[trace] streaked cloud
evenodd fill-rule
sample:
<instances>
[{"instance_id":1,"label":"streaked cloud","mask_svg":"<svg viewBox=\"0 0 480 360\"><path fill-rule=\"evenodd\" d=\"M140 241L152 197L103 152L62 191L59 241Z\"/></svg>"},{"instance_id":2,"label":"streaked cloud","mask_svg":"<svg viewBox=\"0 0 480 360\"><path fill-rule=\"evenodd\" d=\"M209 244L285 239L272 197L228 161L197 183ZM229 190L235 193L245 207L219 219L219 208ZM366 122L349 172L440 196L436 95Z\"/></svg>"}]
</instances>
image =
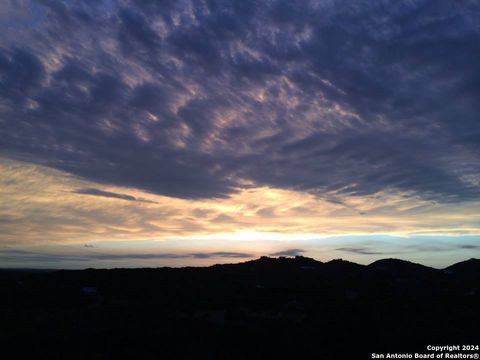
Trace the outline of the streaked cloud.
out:
<instances>
[{"instance_id":1,"label":"streaked cloud","mask_svg":"<svg viewBox=\"0 0 480 360\"><path fill-rule=\"evenodd\" d=\"M303 192L270 188L249 187L222 199L189 200L156 195L131 188L105 187L100 189L102 196L88 196L77 193L77 189L95 189L98 185L63 172L46 167L4 159L0 164L1 177L0 182L0 220L2 231L0 238L1 244L67 243L87 243L98 240L163 239L174 237L192 238L199 237L212 237L242 241L309 237L345 234L402 234L409 235L432 234L446 234L455 235L479 233L480 215L478 211L480 203L472 201L461 203L443 203L411 197L407 195L386 193L360 197L336 193L337 201ZM143 201L126 201L110 194L124 194Z\"/></svg>"},{"instance_id":2,"label":"streaked cloud","mask_svg":"<svg viewBox=\"0 0 480 360\"><path fill-rule=\"evenodd\" d=\"M350 252L363 255L384 255L384 253L377 251L372 250L366 247L343 247L341 248L337 248L336 250L344 252Z\"/></svg>"},{"instance_id":3,"label":"streaked cloud","mask_svg":"<svg viewBox=\"0 0 480 360\"><path fill-rule=\"evenodd\" d=\"M299 249L286 249L288 250L284 250L272 253L272 254L269 255L274 257L281 256L293 257L294 256L300 255L305 252L305 250Z\"/></svg>"},{"instance_id":4,"label":"streaked cloud","mask_svg":"<svg viewBox=\"0 0 480 360\"><path fill-rule=\"evenodd\" d=\"M101 190L94 188L80 188L82 189L77 189L73 191L74 193L86 195L99 196L103 197L121 199L121 200L134 201L153 203L155 203L153 201L134 197L130 195L117 193L106 191Z\"/></svg>"},{"instance_id":5,"label":"streaked cloud","mask_svg":"<svg viewBox=\"0 0 480 360\"><path fill-rule=\"evenodd\" d=\"M28 244L13 244L0 246L0 267L82 268L91 267L111 268L116 267L207 266L218 263L235 263L265 256L295 256L300 255L326 261L336 258L347 258L358 263L367 264L384 257L394 257L423 263L435 267L442 268L467 258L478 257L479 251L480 237L471 235L441 236L348 235L342 236L291 236L284 234L280 236L260 236L251 232L249 238L244 235L236 238L217 236L179 237L160 240L129 239L93 241L86 244L59 242Z\"/></svg>"},{"instance_id":6,"label":"streaked cloud","mask_svg":"<svg viewBox=\"0 0 480 360\"><path fill-rule=\"evenodd\" d=\"M0 250L0 257L4 260L11 258L20 261L24 260L44 262L67 261L117 260L147 260L176 259L195 258L199 259L222 258L234 258L238 259L247 258L252 258L253 254L234 252L208 252L186 253L133 253L111 254L104 253L74 254L48 253L43 253L18 250Z\"/></svg>"}]
</instances>

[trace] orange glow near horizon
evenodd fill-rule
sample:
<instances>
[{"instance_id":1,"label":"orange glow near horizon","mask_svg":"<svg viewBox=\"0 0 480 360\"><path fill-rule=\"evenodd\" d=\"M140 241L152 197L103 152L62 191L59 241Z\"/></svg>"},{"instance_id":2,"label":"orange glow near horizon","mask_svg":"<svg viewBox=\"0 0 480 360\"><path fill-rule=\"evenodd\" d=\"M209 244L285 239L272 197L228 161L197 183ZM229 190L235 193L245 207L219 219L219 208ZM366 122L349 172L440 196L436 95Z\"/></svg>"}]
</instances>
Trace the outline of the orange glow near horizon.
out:
<instances>
[{"instance_id":1,"label":"orange glow near horizon","mask_svg":"<svg viewBox=\"0 0 480 360\"><path fill-rule=\"evenodd\" d=\"M367 197L340 197L334 194L329 197L288 190L265 187L255 187L241 190L224 199L186 200L156 195L129 188L114 187L95 184L49 168L9 160L1 162L1 195L3 200L0 209L0 215L6 220L2 225L1 244L36 243L87 243L91 241L184 238L227 238L233 241L255 241L267 239L299 239L317 236L376 234L407 235L436 234L440 235L479 234L480 221L479 204L473 202L462 204L440 204L409 197L403 194L379 194ZM136 200L75 193L82 188L97 188L109 194L121 194Z\"/></svg>"}]
</instances>

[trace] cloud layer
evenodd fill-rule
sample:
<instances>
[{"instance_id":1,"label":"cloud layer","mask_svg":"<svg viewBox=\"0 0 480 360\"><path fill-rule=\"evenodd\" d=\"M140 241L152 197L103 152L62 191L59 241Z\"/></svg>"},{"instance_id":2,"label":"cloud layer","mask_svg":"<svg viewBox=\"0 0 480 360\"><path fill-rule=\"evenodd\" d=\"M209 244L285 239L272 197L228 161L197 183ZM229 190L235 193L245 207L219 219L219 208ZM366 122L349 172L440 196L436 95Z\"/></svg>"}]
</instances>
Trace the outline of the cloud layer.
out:
<instances>
[{"instance_id":1,"label":"cloud layer","mask_svg":"<svg viewBox=\"0 0 480 360\"><path fill-rule=\"evenodd\" d=\"M189 200L151 194L131 188L104 186L50 168L17 161L8 161L0 159L0 245L62 243L67 244L82 244L100 240L123 240L183 238L189 246L189 252L195 252L195 239L214 237L232 247L245 241L250 242L250 249L262 250L257 242L268 239L275 240L314 238L318 236L348 234L401 234L405 235L432 234L462 235L480 233L480 201L438 203L433 200L426 200L406 194L378 193L374 195L354 196L340 196L335 193L328 193L321 196L304 192L265 187L251 187L240 190L227 198ZM304 249L301 245L292 244L272 251L266 249L260 254L272 254L280 251Z\"/></svg>"},{"instance_id":2,"label":"cloud layer","mask_svg":"<svg viewBox=\"0 0 480 360\"><path fill-rule=\"evenodd\" d=\"M420 199L448 203L478 200L480 193L480 128L478 124L480 77L480 7L477 1L298 1L141 1L93 1L61 2L48 0L4 3L0 12L0 151L3 156L55 168L99 184L139 189L156 194L189 199L222 198L252 186L304 191L341 204L344 196L366 196L395 191ZM94 186L76 191L85 194L137 201L122 193L109 193Z\"/></svg>"},{"instance_id":3,"label":"cloud layer","mask_svg":"<svg viewBox=\"0 0 480 360\"><path fill-rule=\"evenodd\" d=\"M473 257L478 257L480 236L416 236L406 237L380 235L356 236L344 236L322 237L318 236L300 239L287 238L274 240L269 238L257 239L253 247L251 242L206 238L202 239L168 239L160 241L155 240L105 241L91 242L87 244L48 244L0 246L0 267L80 268L93 267L111 268L115 267L206 266L218 263L236 263L256 258L263 255L288 257L300 255L315 258L322 261L346 257L352 261L365 264L384 258L399 258L427 264L434 267L443 268L453 263Z\"/></svg>"},{"instance_id":4,"label":"cloud layer","mask_svg":"<svg viewBox=\"0 0 480 360\"><path fill-rule=\"evenodd\" d=\"M27 261L41 262L70 261L93 261L98 260L102 261L109 260L117 261L128 260L152 260L175 259L183 259L187 258L200 259L221 258L242 259L253 258L252 254L236 252L208 252L186 253L125 253L119 254L97 253L69 254L36 252L20 250L0 250L0 256L3 262L13 259L19 262Z\"/></svg>"}]
</instances>

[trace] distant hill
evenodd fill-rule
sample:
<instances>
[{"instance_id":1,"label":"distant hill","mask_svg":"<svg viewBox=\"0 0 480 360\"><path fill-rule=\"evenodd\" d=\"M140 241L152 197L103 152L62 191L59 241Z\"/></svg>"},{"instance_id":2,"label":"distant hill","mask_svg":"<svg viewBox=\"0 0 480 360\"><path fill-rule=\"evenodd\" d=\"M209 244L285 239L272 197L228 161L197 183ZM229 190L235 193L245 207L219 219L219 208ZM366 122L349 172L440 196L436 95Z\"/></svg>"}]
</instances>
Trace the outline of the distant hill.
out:
<instances>
[{"instance_id":1,"label":"distant hill","mask_svg":"<svg viewBox=\"0 0 480 360\"><path fill-rule=\"evenodd\" d=\"M325 263L327 269L331 271L363 271L365 268L365 266L352 262L341 259L335 259Z\"/></svg>"},{"instance_id":2,"label":"distant hill","mask_svg":"<svg viewBox=\"0 0 480 360\"><path fill-rule=\"evenodd\" d=\"M429 267L416 263L404 260L393 258L384 259L378 260L368 265L373 268L382 269L392 269L411 270L425 270L434 269Z\"/></svg>"},{"instance_id":3,"label":"distant hill","mask_svg":"<svg viewBox=\"0 0 480 360\"><path fill-rule=\"evenodd\" d=\"M6 270L0 271L0 340L15 351L15 358L64 359L258 359L282 358L349 359L370 359L372 353L399 351L423 352L428 344L477 344L480 318L480 260L473 259L458 263L441 270L397 259L385 259L362 265L339 259L323 262L302 256L273 258L265 257L241 263L201 267L142 269L99 269L50 271Z\"/></svg>"},{"instance_id":4,"label":"distant hill","mask_svg":"<svg viewBox=\"0 0 480 360\"><path fill-rule=\"evenodd\" d=\"M370 268L377 271L389 273L393 275L403 276L426 275L431 275L441 272L439 270L419 264L408 261L397 259L392 258L388 259L384 259L376 261L367 266Z\"/></svg>"},{"instance_id":5,"label":"distant hill","mask_svg":"<svg viewBox=\"0 0 480 360\"><path fill-rule=\"evenodd\" d=\"M480 259L471 258L471 259L454 264L446 268L445 270L458 274L474 274L472 273L480 274Z\"/></svg>"},{"instance_id":6,"label":"distant hill","mask_svg":"<svg viewBox=\"0 0 480 360\"><path fill-rule=\"evenodd\" d=\"M283 268L289 268L291 269L305 267L312 267L317 268L323 265L323 263L314 259L302 256L288 257L271 257L263 256L258 259L252 260L246 262L240 263L235 265L242 267L255 268L267 268L269 267L278 269ZM217 267L221 267L226 265L214 265Z\"/></svg>"}]
</instances>

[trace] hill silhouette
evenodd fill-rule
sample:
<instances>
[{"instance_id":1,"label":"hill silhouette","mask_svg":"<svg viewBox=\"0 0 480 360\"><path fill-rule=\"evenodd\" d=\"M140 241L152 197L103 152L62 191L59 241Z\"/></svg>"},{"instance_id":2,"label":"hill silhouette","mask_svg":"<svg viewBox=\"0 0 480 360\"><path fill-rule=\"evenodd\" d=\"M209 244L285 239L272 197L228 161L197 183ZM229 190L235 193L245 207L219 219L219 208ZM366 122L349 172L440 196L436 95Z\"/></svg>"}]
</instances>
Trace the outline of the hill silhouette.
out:
<instances>
[{"instance_id":1,"label":"hill silhouette","mask_svg":"<svg viewBox=\"0 0 480 360\"><path fill-rule=\"evenodd\" d=\"M408 273L421 272L429 272L436 271L436 269L419 264L408 261L392 258L386 259L378 260L370 264L369 267L385 271L392 271L402 273L410 272Z\"/></svg>"},{"instance_id":2,"label":"hill silhouette","mask_svg":"<svg viewBox=\"0 0 480 360\"><path fill-rule=\"evenodd\" d=\"M16 358L29 357L54 359L179 359L186 358L205 359L304 358L327 359L371 359L371 353L410 351L424 353L427 344L462 344L478 342L480 260L472 259L440 270L397 259L383 259L368 265L361 265L339 259L323 262L301 256L273 258L265 257L246 262L199 268L115 269L60 270L54 271L0 270L0 285L2 292L0 303L0 340L16 352Z\"/></svg>"},{"instance_id":3,"label":"hill silhouette","mask_svg":"<svg viewBox=\"0 0 480 360\"><path fill-rule=\"evenodd\" d=\"M480 272L480 259L471 258L471 259L454 264L446 268L446 270L450 271L457 274L461 274L470 275L479 274Z\"/></svg>"}]
</instances>

